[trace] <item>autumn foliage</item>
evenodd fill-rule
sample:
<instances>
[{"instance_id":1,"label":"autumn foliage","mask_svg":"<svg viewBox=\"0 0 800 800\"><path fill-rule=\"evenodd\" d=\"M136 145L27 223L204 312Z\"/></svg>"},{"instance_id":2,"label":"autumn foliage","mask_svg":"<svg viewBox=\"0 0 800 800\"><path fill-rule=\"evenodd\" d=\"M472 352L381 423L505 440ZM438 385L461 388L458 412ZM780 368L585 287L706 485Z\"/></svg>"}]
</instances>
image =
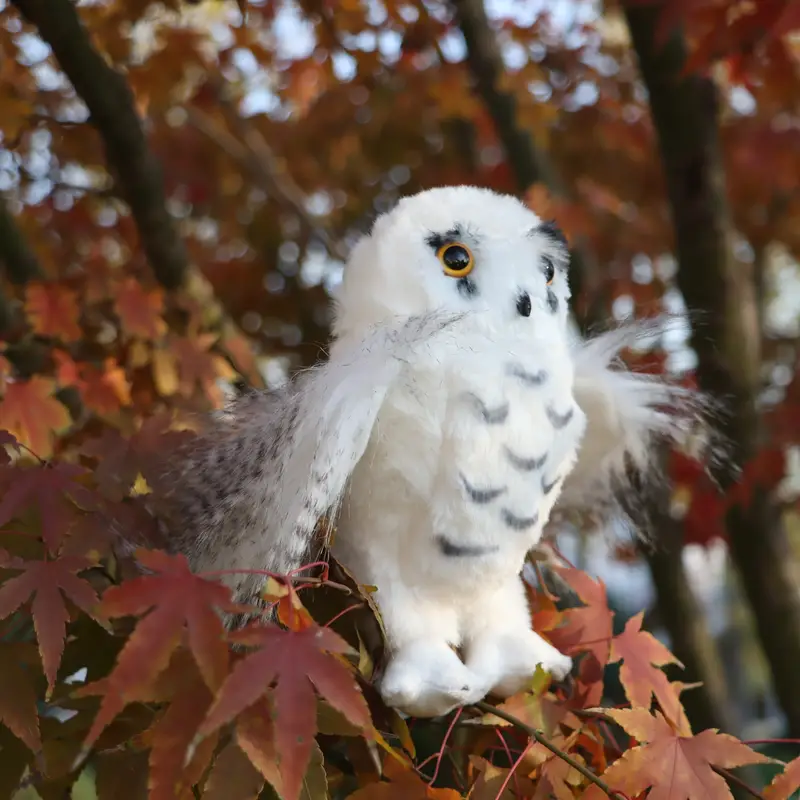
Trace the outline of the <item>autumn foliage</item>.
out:
<instances>
[{"instance_id":1,"label":"autumn foliage","mask_svg":"<svg viewBox=\"0 0 800 800\"><path fill-rule=\"evenodd\" d=\"M0 6L0 172L4 194L0 204L0 675L0 797L79 798L75 785L88 779L99 800L305 798L484 800L732 798L731 788L769 800L788 800L800 787L800 758L783 763L725 732L692 729L683 701L696 687L683 680L679 660L647 629L643 612L618 623L602 582L571 566L541 568L529 594L535 628L578 663L564 685L537 671L526 691L496 706L492 698L435 722L403 718L383 705L371 682L383 658L382 628L371 594L337 562L311 564L292 575L264 575L264 596L275 615L236 606L217 575L192 574L184 557L169 554L147 501L156 481L155 462L191 431L196 415L220 407L235 385L263 386L265 356L287 358L293 367L314 361L327 334L327 292L305 267L316 258L341 259L352 236L399 194L442 183L477 183L524 194L536 211L557 218L571 239L603 265L602 275L586 269L574 309L583 318L600 296L606 317L621 303L646 316L665 309L673 285L669 270L652 268L673 245L651 126L628 44L614 33L621 20L615 4L586 28L601 37L574 47L556 37L545 13L525 23L508 16L493 30L507 46L542 52L503 74L491 91L516 95L516 126L546 154L561 179L521 180L519 162L501 148L501 122L474 87L487 65L447 54L465 3L253 2L16 0ZM796 124L775 124L798 97L797 3L771 0L753 4L672 0L661 9L657 40L684 24L691 48L685 73L708 73L751 92L760 112L724 118L721 130L736 226L759 260L776 243L797 257L800 153ZM722 488L684 452L669 455L684 544L726 540L728 514L778 486L787 475L787 447L797 443L799 390L794 345L777 336L763 340L764 365L790 367L778 401L766 408L761 443L735 483ZM277 21L288 8L315 36L308 53L286 52ZM736 769L753 765L768 767L767 785L754 787ZM225 630L222 614L256 611L244 629ZM239 102L247 98L282 112L244 115ZM666 370L666 352L644 355L640 368ZM595 102L577 102L576 86L593 83ZM581 58L592 45L618 68Z\"/></svg>"}]
</instances>

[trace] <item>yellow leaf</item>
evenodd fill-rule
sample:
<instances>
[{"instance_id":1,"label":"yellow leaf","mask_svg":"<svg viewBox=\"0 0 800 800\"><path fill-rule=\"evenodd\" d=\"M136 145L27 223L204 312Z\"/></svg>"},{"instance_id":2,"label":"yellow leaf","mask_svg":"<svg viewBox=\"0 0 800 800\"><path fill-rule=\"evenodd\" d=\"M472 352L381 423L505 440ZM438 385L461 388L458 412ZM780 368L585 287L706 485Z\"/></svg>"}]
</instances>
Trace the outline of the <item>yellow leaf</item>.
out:
<instances>
[{"instance_id":1,"label":"yellow leaf","mask_svg":"<svg viewBox=\"0 0 800 800\"><path fill-rule=\"evenodd\" d=\"M138 474L131 490L132 495L137 496L150 494L152 491L143 475L140 473Z\"/></svg>"},{"instance_id":2,"label":"yellow leaf","mask_svg":"<svg viewBox=\"0 0 800 800\"><path fill-rule=\"evenodd\" d=\"M129 366L133 369L142 367L149 363L151 359L150 348L144 341L136 339L131 342L128 352L128 360Z\"/></svg>"},{"instance_id":3,"label":"yellow leaf","mask_svg":"<svg viewBox=\"0 0 800 800\"><path fill-rule=\"evenodd\" d=\"M152 356L152 362L153 376L158 393L165 397L169 397L175 394L178 390L180 385L180 381L176 359L171 352L161 349L154 349Z\"/></svg>"}]
</instances>

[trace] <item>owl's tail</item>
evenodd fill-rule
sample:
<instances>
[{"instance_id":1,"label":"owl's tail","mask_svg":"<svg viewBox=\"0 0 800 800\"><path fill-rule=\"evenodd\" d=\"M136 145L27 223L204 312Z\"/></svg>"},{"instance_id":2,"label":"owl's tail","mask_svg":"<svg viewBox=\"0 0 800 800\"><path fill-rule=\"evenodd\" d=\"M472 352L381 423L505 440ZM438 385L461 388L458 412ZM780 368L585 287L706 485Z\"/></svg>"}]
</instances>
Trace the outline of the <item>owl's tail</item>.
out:
<instances>
[{"instance_id":1,"label":"owl's tail","mask_svg":"<svg viewBox=\"0 0 800 800\"><path fill-rule=\"evenodd\" d=\"M642 499L641 489L666 481L664 458L666 446L678 445L700 460L720 456L722 443L710 421L717 410L709 398L666 374L651 374L626 368L621 359L623 350L640 348L645 342L664 333L669 319L628 324L574 344L575 399L587 416L587 427L575 467L567 478L553 514L554 520L579 513L607 519L609 512L622 511L626 518Z\"/></svg>"}]
</instances>

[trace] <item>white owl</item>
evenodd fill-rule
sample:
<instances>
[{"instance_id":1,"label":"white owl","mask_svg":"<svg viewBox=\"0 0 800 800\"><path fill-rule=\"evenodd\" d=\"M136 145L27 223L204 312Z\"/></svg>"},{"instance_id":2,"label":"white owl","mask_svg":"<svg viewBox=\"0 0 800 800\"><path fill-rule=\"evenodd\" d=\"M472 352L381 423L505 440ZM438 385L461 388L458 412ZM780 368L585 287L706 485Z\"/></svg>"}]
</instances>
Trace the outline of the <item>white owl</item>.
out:
<instances>
[{"instance_id":1,"label":"white owl","mask_svg":"<svg viewBox=\"0 0 800 800\"><path fill-rule=\"evenodd\" d=\"M207 429L180 462L160 500L173 547L188 554L195 570L289 570L315 557L313 531L323 513L337 521L332 551L362 584L372 584L386 631L389 657L378 686L388 705L413 716L437 716L491 694L506 696L525 688L538 663L562 680L573 663L534 631L520 571L554 511L608 504L630 469L650 470L654 437L679 438L697 416L696 396L666 381L616 368L616 355L643 334L640 327L618 329L587 342L570 337L568 325L568 251L562 234L514 198L470 186L435 188L401 200L353 250L337 298L330 358L275 392L250 392L209 421ZM258 595L259 577L245 574L225 577L241 599Z\"/></svg>"}]
</instances>

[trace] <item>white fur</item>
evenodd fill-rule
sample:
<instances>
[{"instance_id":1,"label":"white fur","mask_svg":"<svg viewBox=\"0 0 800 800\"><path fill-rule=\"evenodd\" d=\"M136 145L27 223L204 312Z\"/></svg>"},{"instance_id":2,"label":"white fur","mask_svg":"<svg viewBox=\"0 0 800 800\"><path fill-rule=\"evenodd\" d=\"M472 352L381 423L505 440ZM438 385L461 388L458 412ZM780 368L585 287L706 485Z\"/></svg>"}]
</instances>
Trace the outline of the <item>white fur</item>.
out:
<instances>
[{"instance_id":1,"label":"white fur","mask_svg":"<svg viewBox=\"0 0 800 800\"><path fill-rule=\"evenodd\" d=\"M615 331L587 342L570 342L567 325L567 250L519 200L472 187L434 189L400 201L353 250L338 297L330 360L300 376L289 390L273 399L249 398L232 417L230 439L267 452L267 462L228 510L230 542L213 557L218 569L227 561L269 569L274 564L300 564L319 514L338 517L333 552L362 583L377 585L376 597L388 635L389 657L379 687L386 702L407 713L432 717L493 692L504 697L525 687L538 663L561 679L572 663L534 631L520 574L527 554L553 512L608 501L628 459L642 471L651 467L654 436L679 437L690 418L691 397L663 381L616 370L616 355L641 333L637 328ZM444 272L429 237L454 230L475 255L473 294ZM269 504L269 513L242 515L249 527L238 530L233 505ZM281 420L278 434L262 433L249 408L263 408L261 419ZM475 490L503 488L502 494L477 503L461 477ZM531 297L531 316L519 315L516 300L523 290ZM557 271L549 288L544 271L548 258ZM495 415L489 423L482 418L475 397ZM513 373L545 375L536 386ZM240 440L238 425L251 437Z\"/></svg>"},{"instance_id":2,"label":"white fur","mask_svg":"<svg viewBox=\"0 0 800 800\"><path fill-rule=\"evenodd\" d=\"M334 329L340 338L332 347L331 358L337 358L341 348L384 319L438 309L465 314L447 330L454 335L446 347L436 344L415 353L386 394L364 454L355 466L339 516L334 553L364 583L375 584L391 655L380 686L387 703L418 716L440 715L459 704L479 699L490 691L507 695L524 687L539 662L562 678L572 663L533 632L520 574L527 551L537 542L559 491L558 484L546 495L541 486L568 475L584 428L584 416L572 398L573 371L566 332L568 290L564 251L548 237L530 234L541 221L515 199L467 187L431 191L406 199L376 223L372 236L358 245L346 270ZM445 275L425 235L458 226L476 258L473 278L479 293L465 298L457 291L456 280ZM476 488L507 487L503 495L490 503L478 504L466 497L460 473ZM508 418L501 424L487 424L478 417L472 395L477 395L490 410L509 404ZM549 309L542 257L547 255L559 267L551 289L559 300L556 313ZM436 538L443 536L457 546L492 548L485 556L444 555ZM506 447L522 458L547 457L541 468L526 473L511 466ZM514 364L530 374L545 370L548 378L541 386L529 386L508 371ZM547 418L547 406L562 414L572 411L572 419L558 431ZM516 311L519 291L528 291L534 309L527 319ZM521 531L503 522L503 512L538 522ZM462 648L463 662L452 648Z\"/></svg>"}]
</instances>

